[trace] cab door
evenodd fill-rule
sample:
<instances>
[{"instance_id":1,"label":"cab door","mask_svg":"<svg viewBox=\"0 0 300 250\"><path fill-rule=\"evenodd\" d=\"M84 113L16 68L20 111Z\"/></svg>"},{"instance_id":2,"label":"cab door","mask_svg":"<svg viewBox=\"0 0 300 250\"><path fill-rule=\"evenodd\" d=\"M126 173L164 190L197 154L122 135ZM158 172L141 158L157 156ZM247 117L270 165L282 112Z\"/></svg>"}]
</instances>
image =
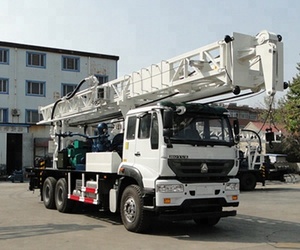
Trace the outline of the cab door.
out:
<instances>
[{"instance_id":1,"label":"cab door","mask_svg":"<svg viewBox=\"0 0 300 250\"><path fill-rule=\"evenodd\" d=\"M159 130L157 114L156 112L147 112L139 117L137 120L137 133L135 142L134 160L134 164L137 169L142 173L144 185L150 187L154 187L154 179L156 179L159 173L160 154L159 145Z\"/></svg>"},{"instance_id":2,"label":"cab door","mask_svg":"<svg viewBox=\"0 0 300 250\"><path fill-rule=\"evenodd\" d=\"M132 116L128 116L125 122L125 132L124 136L123 153L123 164L125 165L132 166L134 165L135 157L134 155L135 151L136 138L137 130L137 122L138 120L136 115L130 115Z\"/></svg>"},{"instance_id":3,"label":"cab door","mask_svg":"<svg viewBox=\"0 0 300 250\"><path fill-rule=\"evenodd\" d=\"M157 113L155 112L147 112L140 114L131 116L127 118L126 127L126 132L124 144L123 159L123 164L131 166L138 170L141 175L143 179L144 186L150 187L154 187L154 181L157 177L159 172L159 164L160 160L159 149L159 133Z\"/></svg>"}]
</instances>

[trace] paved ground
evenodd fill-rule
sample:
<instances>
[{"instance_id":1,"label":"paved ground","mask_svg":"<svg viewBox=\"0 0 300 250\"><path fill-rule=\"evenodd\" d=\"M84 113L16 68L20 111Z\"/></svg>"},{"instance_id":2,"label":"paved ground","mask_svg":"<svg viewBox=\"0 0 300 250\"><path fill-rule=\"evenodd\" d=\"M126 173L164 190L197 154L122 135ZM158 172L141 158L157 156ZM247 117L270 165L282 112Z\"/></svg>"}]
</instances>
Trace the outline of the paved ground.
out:
<instances>
[{"instance_id":1,"label":"paved ground","mask_svg":"<svg viewBox=\"0 0 300 250\"><path fill-rule=\"evenodd\" d=\"M92 211L79 212L75 214L62 214L55 210L45 210L43 203L39 201L39 194L27 191L28 183L20 183L0 182L0 249L70 249L74 250L79 249L161 249L206 249L238 250L300 249L300 183L291 184L268 183L266 187L258 186L255 191L242 193L240 197L240 203L237 216L221 220L217 226L211 229L198 228L192 221L176 223L157 221L153 222L152 228L148 234L136 234L126 231L121 223L118 215L114 215Z\"/></svg>"}]
</instances>

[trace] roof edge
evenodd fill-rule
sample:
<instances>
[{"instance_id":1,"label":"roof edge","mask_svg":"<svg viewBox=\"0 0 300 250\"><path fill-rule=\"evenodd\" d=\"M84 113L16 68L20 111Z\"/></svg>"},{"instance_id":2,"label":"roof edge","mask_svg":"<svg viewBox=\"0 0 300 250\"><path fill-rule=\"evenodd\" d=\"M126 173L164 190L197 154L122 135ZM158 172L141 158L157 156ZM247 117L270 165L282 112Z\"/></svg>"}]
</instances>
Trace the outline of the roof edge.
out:
<instances>
[{"instance_id":1,"label":"roof edge","mask_svg":"<svg viewBox=\"0 0 300 250\"><path fill-rule=\"evenodd\" d=\"M18 48L23 49L36 50L46 52L50 52L69 55L74 55L90 57L106 59L114 60L118 61L119 60L119 56L103 54L101 54L90 52L79 51L73 50L63 49L48 47L33 45L32 45L17 43L10 42L0 41L0 46Z\"/></svg>"}]
</instances>

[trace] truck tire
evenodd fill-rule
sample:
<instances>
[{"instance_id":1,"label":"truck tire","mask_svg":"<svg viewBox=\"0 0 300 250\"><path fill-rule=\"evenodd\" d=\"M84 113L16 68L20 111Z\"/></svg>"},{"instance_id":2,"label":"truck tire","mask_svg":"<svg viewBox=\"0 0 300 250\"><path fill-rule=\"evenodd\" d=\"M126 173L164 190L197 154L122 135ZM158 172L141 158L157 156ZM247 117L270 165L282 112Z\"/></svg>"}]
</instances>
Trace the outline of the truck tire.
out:
<instances>
[{"instance_id":1,"label":"truck tire","mask_svg":"<svg viewBox=\"0 0 300 250\"><path fill-rule=\"evenodd\" d=\"M194 221L197 225L205 227L212 227L214 226L220 221L221 217L217 216L218 217L213 217L199 218L195 218ZM218 207L210 209L210 211L222 212L220 211L222 211L222 207Z\"/></svg>"},{"instance_id":2,"label":"truck tire","mask_svg":"<svg viewBox=\"0 0 300 250\"><path fill-rule=\"evenodd\" d=\"M148 229L150 222L150 214L146 212L148 211L143 210L143 199L141 190L139 186L135 185L131 185L127 187L126 187L122 195L121 200L120 208L121 218L124 225L127 230L133 232L140 233L145 231Z\"/></svg>"},{"instance_id":3,"label":"truck tire","mask_svg":"<svg viewBox=\"0 0 300 250\"><path fill-rule=\"evenodd\" d=\"M212 227L216 225L220 220L220 217L212 217L210 218L204 218L198 219L194 219L194 221L197 225L205 227Z\"/></svg>"},{"instance_id":4,"label":"truck tire","mask_svg":"<svg viewBox=\"0 0 300 250\"><path fill-rule=\"evenodd\" d=\"M256 180L257 182L255 175L251 173L244 173L240 178L240 186L242 191L251 191L255 189L256 185Z\"/></svg>"},{"instance_id":5,"label":"truck tire","mask_svg":"<svg viewBox=\"0 0 300 250\"><path fill-rule=\"evenodd\" d=\"M56 207L58 211L64 213L68 213L72 210L74 203L75 202L69 199L68 198L67 183L65 179L66 178L62 178L57 181L55 189L55 201Z\"/></svg>"},{"instance_id":6,"label":"truck tire","mask_svg":"<svg viewBox=\"0 0 300 250\"><path fill-rule=\"evenodd\" d=\"M54 177L47 177L44 182L43 185L42 193L42 197L44 205L47 209L54 209L56 208L55 201L55 188L57 181Z\"/></svg>"}]
</instances>

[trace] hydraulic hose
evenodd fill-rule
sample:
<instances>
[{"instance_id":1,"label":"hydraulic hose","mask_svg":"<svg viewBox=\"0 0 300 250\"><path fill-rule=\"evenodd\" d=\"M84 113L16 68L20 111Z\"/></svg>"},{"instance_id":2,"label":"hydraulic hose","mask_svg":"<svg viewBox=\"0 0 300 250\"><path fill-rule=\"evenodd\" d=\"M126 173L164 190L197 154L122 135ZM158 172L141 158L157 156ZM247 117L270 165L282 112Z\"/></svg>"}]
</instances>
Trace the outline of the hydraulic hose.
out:
<instances>
[{"instance_id":1,"label":"hydraulic hose","mask_svg":"<svg viewBox=\"0 0 300 250\"><path fill-rule=\"evenodd\" d=\"M65 96L57 100L54 104L51 114L51 120L53 119L56 107L57 107L58 103L65 99L68 100L74 97L76 93L80 90L80 88L84 82L86 82L88 80L92 79L98 83L98 80L94 77L96 76L91 76L89 77L84 79L78 84L77 85L73 91L69 93Z\"/></svg>"}]
</instances>

